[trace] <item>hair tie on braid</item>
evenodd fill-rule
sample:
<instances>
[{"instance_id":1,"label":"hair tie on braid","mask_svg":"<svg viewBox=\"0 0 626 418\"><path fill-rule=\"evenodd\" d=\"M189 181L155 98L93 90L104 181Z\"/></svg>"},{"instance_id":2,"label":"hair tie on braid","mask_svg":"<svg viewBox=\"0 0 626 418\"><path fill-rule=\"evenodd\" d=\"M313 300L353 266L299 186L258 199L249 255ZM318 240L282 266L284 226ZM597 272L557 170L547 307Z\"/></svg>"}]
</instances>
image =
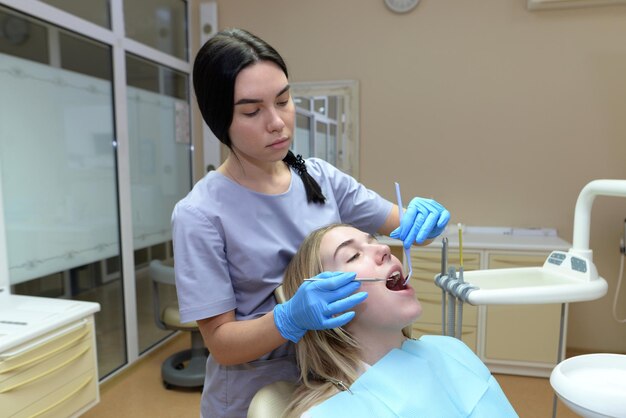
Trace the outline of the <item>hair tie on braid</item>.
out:
<instances>
[{"instance_id":1,"label":"hair tie on braid","mask_svg":"<svg viewBox=\"0 0 626 418\"><path fill-rule=\"evenodd\" d=\"M304 173L307 173L307 171L304 159L303 159L301 154L297 154L295 161L293 163L293 168L297 171L300 176Z\"/></svg>"},{"instance_id":2,"label":"hair tie on braid","mask_svg":"<svg viewBox=\"0 0 626 418\"><path fill-rule=\"evenodd\" d=\"M283 161L295 170L303 181L307 197L307 201L320 204L324 204L326 199L322 192L321 188L314 178L309 174L308 174L305 162L301 155L295 156L291 150L289 150Z\"/></svg>"}]
</instances>

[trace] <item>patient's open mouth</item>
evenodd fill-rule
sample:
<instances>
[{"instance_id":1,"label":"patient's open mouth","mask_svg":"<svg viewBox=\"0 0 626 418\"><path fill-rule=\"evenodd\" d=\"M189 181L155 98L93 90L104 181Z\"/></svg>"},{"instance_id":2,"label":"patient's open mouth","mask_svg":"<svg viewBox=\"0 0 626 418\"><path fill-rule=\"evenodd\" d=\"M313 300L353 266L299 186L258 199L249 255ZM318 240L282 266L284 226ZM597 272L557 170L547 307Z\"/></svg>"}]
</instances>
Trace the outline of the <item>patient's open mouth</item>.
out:
<instances>
[{"instance_id":1,"label":"patient's open mouth","mask_svg":"<svg viewBox=\"0 0 626 418\"><path fill-rule=\"evenodd\" d=\"M405 279L404 279L399 271L396 271L389 276L386 282L386 287L391 290L394 291L398 291L406 289L406 286L404 285Z\"/></svg>"}]
</instances>

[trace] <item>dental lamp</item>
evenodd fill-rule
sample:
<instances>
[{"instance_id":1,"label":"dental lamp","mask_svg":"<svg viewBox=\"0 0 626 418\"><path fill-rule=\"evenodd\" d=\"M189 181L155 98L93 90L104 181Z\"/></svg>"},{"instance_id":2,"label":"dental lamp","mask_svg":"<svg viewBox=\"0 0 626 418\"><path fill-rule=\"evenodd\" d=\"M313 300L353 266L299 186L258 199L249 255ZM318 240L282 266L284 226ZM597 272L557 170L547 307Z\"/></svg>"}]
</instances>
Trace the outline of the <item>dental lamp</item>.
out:
<instances>
[{"instance_id":1,"label":"dental lamp","mask_svg":"<svg viewBox=\"0 0 626 418\"><path fill-rule=\"evenodd\" d=\"M575 210L572 248L567 252L553 251L541 267L534 267L468 271L458 277L452 272L446 275L444 265L441 274L436 276L435 281L438 286L461 301L476 305L505 304L535 304L580 302L598 299L606 294L608 286L606 280L599 276L593 261L593 254L589 247L591 210L594 199L597 195L626 197L626 180L604 180L593 180L582 189L577 200ZM561 361L563 329L561 329L557 366L552 370L550 382L558 397L571 409L584 417L626 417L626 355L616 354L593 354L577 356ZM556 397L552 414L556 415Z\"/></svg>"}]
</instances>

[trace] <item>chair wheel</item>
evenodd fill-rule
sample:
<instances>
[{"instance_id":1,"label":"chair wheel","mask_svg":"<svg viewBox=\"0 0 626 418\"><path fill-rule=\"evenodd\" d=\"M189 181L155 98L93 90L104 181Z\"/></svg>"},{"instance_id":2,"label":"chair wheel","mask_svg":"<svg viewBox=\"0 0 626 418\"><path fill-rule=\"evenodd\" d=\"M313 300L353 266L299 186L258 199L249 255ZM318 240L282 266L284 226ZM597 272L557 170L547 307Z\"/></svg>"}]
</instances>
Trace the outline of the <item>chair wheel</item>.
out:
<instances>
[{"instance_id":1,"label":"chair wheel","mask_svg":"<svg viewBox=\"0 0 626 418\"><path fill-rule=\"evenodd\" d=\"M163 380L163 385L166 390L171 390L173 387L174 386L170 384L164 381Z\"/></svg>"}]
</instances>

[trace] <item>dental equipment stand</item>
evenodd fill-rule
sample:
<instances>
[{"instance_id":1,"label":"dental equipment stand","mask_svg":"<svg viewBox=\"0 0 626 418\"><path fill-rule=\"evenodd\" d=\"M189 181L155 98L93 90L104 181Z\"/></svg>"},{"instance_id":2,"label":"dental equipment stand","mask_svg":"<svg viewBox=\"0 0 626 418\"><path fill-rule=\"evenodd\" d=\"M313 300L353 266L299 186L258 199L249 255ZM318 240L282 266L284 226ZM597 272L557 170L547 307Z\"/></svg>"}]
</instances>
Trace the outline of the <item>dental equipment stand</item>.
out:
<instances>
[{"instance_id":1,"label":"dental equipment stand","mask_svg":"<svg viewBox=\"0 0 626 418\"><path fill-rule=\"evenodd\" d=\"M460 336L462 321L462 306L464 302L474 305L505 304L535 304L562 303L558 358L550 380L555 392L552 417L556 416L557 395L572 409L585 417L618 417L626 411L626 361L626 355L596 354L594 358L580 359L588 356L577 356L564 361L562 357L564 328L565 303L595 300L605 295L608 288L607 281L598 275L589 246L590 217L593 201L597 195L626 197L626 180L595 180L584 186L578 198L575 209L573 237L573 246L568 252L553 251L541 267L534 267L471 271L466 273L460 268L458 276L453 268L447 267L447 241L444 237L442 252L442 272L435 277L435 282L442 290L442 325L444 335ZM455 316L454 308L458 302L456 325L458 329L454 330ZM446 322L446 294L448 318Z\"/></svg>"}]
</instances>

